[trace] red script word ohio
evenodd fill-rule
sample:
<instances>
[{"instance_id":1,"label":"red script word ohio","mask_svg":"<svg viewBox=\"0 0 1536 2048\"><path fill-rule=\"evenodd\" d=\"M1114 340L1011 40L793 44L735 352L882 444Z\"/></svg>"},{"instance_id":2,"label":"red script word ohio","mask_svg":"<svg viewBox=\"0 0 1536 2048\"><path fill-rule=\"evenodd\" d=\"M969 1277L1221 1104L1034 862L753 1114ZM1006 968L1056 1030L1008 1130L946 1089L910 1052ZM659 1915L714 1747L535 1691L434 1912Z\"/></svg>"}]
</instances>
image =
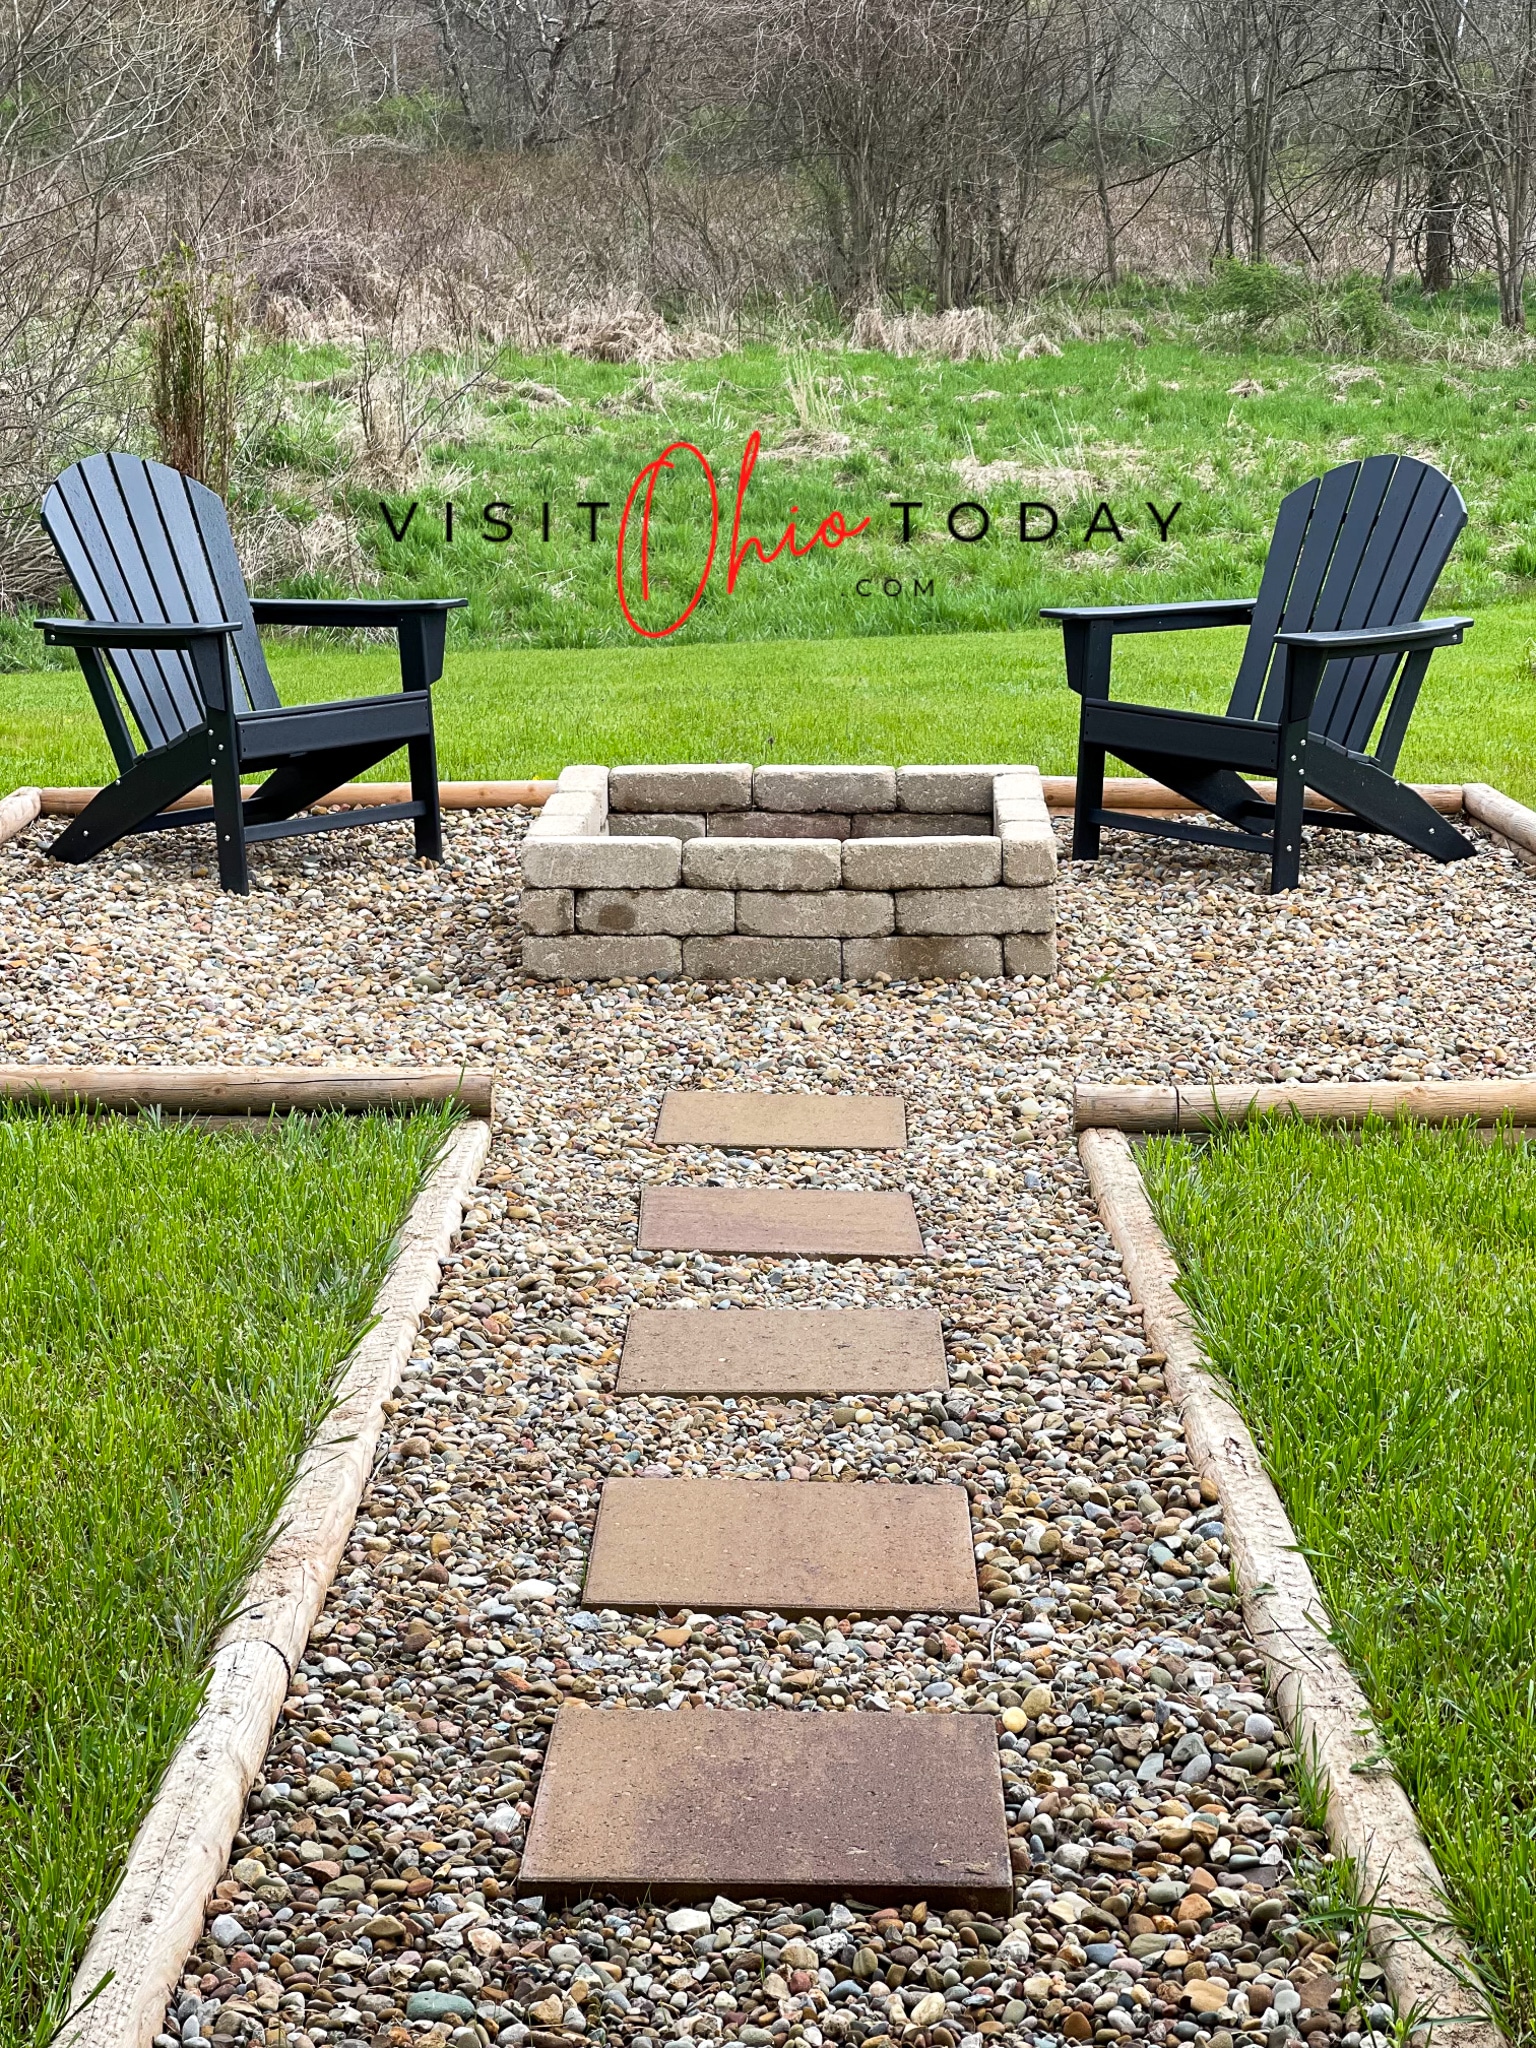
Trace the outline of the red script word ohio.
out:
<instances>
[{"instance_id":1,"label":"red script word ohio","mask_svg":"<svg viewBox=\"0 0 1536 2048\"><path fill-rule=\"evenodd\" d=\"M671 444L638 474L625 502L618 533L616 571L619 602L627 623L637 634L654 639L666 638L685 623L700 601L709 582L717 554L720 523L720 501L715 475L705 455L693 444L679 440ZM652 627L641 624L631 611L626 588L625 566L631 519L639 499L639 598L646 603L650 595L650 526L657 479L665 472L673 472L675 456L689 456L697 463L707 486L709 503L709 545L703 568L686 606L668 625ZM741 533L745 495L760 452L761 436L755 430L746 443L738 476L726 576L726 591L733 594L743 562L751 552L764 565L771 564L787 549L792 558L804 557L819 544L830 551L867 530L869 517L850 525L840 510L830 511L807 541L799 541L793 517L771 550L754 535Z\"/></svg>"}]
</instances>

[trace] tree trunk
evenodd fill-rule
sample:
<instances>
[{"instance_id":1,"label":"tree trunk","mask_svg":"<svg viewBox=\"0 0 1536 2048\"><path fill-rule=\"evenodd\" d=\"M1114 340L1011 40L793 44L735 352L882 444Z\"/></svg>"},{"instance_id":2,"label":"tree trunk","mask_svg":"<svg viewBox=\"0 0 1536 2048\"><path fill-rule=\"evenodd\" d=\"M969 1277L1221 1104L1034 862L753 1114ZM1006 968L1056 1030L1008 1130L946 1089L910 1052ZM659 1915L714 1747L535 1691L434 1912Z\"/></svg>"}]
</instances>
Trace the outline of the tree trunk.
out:
<instances>
[{"instance_id":1,"label":"tree trunk","mask_svg":"<svg viewBox=\"0 0 1536 2048\"><path fill-rule=\"evenodd\" d=\"M955 304L953 273L954 261L953 196L949 186L944 186L939 192L935 206L934 229L935 256L934 261L934 292L935 310L942 314Z\"/></svg>"},{"instance_id":2,"label":"tree trunk","mask_svg":"<svg viewBox=\"0 0 1536 2048\"><path fill-rule=\"evenodd\" d=\"M1423 281L1426 292L1436 294L1449 290L1454 280L1454 183L1449 169L1443 160L1431 162L1423 219Z\"/></svg>"},{"instance_id":3,"label":"tree trunk","mask_svg":"<svg viewBox=\"0 0 1536 2048\"><path fill-rule=\"evenodd\" d=\"M436 0L433 11L433 18L438 31L446 68L470 134L477 146L484 146L485 133L475 111L468 79L457 40L447 0Z\"/></svg>"},{"instance_id":4,"label":"tree trunk","mask_svg":"<svg viewBox=\"0 0 1536 2048\"><path fill-rule=\"evenodd\" d=\"M1419 94L1416 125L1423 140L1425 196L1422 220L1422 274L1424 290L1436 295L1451 288L1454 273L1455 179L1452 164L1452 129L1455 100L1449 84L1454 72L1454 45L1432 9L1427 20L1426 53L1430 71Z\"/></svg>"},{"instance_id":5,"label":"tree trunk","mask_svg":"<svg viewBox=\"0 0 1536 2048\"><path fill-rule=\"evenodd\" d=\"M1109 288L1114 289L1118 283L1116 235L1110 196L1103 132L1095 42L1090 21L1085 9L1084 20L1084 46L1087 106L1094 163L1095 189L1102 223L1105 273Z\"/></svg>"}]
</instances>

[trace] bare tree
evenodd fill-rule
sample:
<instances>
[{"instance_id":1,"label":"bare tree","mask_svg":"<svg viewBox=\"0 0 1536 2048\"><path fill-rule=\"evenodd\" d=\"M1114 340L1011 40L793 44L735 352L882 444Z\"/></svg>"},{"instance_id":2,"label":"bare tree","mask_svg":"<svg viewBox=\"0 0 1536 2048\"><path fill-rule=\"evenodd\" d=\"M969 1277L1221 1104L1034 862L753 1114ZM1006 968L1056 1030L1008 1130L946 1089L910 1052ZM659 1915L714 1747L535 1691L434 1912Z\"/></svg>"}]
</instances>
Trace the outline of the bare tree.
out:
<instances>
[{"instance_id":1,"label":"bare tree","mask_svg":"<svg viewBox=\"0 0 1536 2048\"><path fill-rule=\"evenodd\" d=\"M1109 8L1101 8L1098 0L1078 0L1083 70L1083 90L1091 147L1091 168L1103 234L1104 272L1111 289L1118 284L1115 223L1111 195L1111 172L1106 147L1105 128L1121 40L1118 22Z\"/></svg>"},{"instance_id":2,"label":"bare tree","mask_svg":"<svg viewBox=\"0 0 1536 2048\"><path fill-rule=\"evenodd\" d=\"M1483 0L1458 15L1454 32L1435 8L1426 8L1424 40L1454 109L1466 166L1465 179L1478 203L1472 219L1497 277L1502 324L1515 331L1525 328L1524 288L1536 238L1536 0Z\"/></svg>"},{"instance_id":3,"label":"bare tree","mask_svg":"<svg viewBox=\"0 0 1536 2048\"><path fill-rule=\"evenodd\" d=\"M0 353L7 388L0 416L0 602L12 603L48 587L53 571L36 526L35 506L40 484L90 436L101 437L124 405L122 342L146 300L145 270L158 251L152 221L141 199L147 187L163 182L228 111L227 79L244 71L225 19L184 0L150 0L130 10L103 0L29 0L0 16Z\"/></svg>"},{"instance_id":4,"label":"bare tree","mask_svg":"<svg viewBox=\"0 0 1536 2048\"><path fill-rule=\"evenodd\" d=\"M514 149L542 148L566 139L605 118L610 111L618 28L617 10L611 0L433 0L446 61L466 114L477 135Z\"/></svg>"}]
</instances>

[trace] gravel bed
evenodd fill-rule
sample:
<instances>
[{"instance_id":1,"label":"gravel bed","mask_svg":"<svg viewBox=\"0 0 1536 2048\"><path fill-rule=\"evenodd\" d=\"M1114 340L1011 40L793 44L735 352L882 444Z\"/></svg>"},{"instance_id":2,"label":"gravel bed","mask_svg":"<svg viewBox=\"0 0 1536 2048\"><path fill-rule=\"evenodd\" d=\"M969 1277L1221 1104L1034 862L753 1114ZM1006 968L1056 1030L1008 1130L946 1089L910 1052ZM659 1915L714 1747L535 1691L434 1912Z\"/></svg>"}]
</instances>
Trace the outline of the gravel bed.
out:
<instances>
[{"instance_id":1,"label":"gravel bed","mask_svg":"<svg viewBox=\"0 0 1536 2048\"><path fill-rule=\"evenodd\" d=\"M1447 869L1368 845L1329 846L1293 897L1266 899L1250 863L1136 845L1063 880L1058 981L851 988L528 986L517 972L516 839L524 820L504 813L450 817L446 869L419 870L382 831L263 851L251 899L224 898L176 841L68 871L41 862L48 822L0 851L1 1041L6 1059L494 1059L504 1112L478 1201L410 1366L346 1562L309 1647L164 2040L264 2040L274 2048L701 2041L954 2043L1173 2040L1230 2048L1240 2041L1367 2039L1379 1976L1303 1921L1324 1877L1231 1590L1223 1527L1200 1490L1076 1160L1068 1109L1072 1081L1445 1075L1531 1070L1531 880L1502 852ZM986 1711L998 1725L1019 1891L1012 1918L729 1900L684 1912L603 1902L551 1913L512 1894L548 1726L562 1700L594 1710ZM603 1476L613 1473L962 1480L971 1495L984 1612L960 1618L582 1615L575 1603ZM948 1399L615 1401L610 1389L627 1309L636 1302L718 1313L760 1304L934 1306L943 1314L954 1386ZM666 1180L914 1189L930 1256L898 1266L636 1254L637 1188ZM699 1084L901 1090L911 1139L903 1158L656 1150L649 1136L664 1088Z\"/></svg>"}]
</instances>

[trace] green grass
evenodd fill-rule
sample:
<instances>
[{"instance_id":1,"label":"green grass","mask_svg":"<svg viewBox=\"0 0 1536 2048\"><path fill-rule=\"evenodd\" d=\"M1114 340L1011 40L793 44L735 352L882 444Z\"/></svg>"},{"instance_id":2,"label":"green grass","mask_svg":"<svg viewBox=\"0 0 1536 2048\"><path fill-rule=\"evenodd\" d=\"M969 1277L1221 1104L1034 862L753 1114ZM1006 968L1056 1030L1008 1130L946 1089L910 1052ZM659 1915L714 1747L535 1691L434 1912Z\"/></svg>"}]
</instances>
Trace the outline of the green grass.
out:
<instances>
[{"instance_id":1,"label":"green grass","mask_svg":"<svg viewBox=\"0 0 1536 2048\"><path fill-rule=\"evenodd\" d=\"M1142 1166L1214 1366L1228 1378L1257 1438L1334 1621L1336 1637L1366 1692L1391 1761L1414 1802L1464 1928L1517 2042L1536 2042L1536 1465L1536 1149L1481 1143L1472 1130L1377 1126L1354 1142L1315 1126L1272 1120L1229 1131L1201 1148L1182 1141L1148 1141Z\"/></svg>"},{"instance_id":2,"label":"green grass","mask_svg":"<svg viewBox=\"0 0 1536 2048\"><path fill-rule=\"evenodd\" d=\"M1076 702L1063 681L1059 630L876 638L541 650L466 648L452 654L435 695L441 772L454 780L549 775L571 761L1035 761L1050 774L1074 771ZM1536 634L1535 603L1500 606L1485 613L1462 646L1436 654L1400 766L1420 781L1485 780L1526 801L1536 801L1536 683L1529 654ZM0 676L0 791L22 784L91 784L111 779L113 765L82 679L69 671ZM1117 693L1217 710L1226 703L1242 635L1220 632L1129 638L1116 653ZM399 678L391 648L299 650L287 643L272 653L279 689L288 700L392 690ZM403 754L373 773L386 779L404 776Z\"/></svg>"},{"instance_id":3,"label":"green grass","mask_svg":"<svg viewBox=\"0 0 1536 2048\"><path fill-rule=\"evenodd\" d=\"M440 1117L290 1120L252 1137L132 1120L93 1120L0 1113L0 1551L7 1563L0 1581L0 2040L43 2048L64 2016L70 1979L163 1768L199 1707L209 1649L258 1557L302 1449L328 1404L336 1366L365 1324L394 1230L446 1133Z\"/></svg>"}]
</instances>

